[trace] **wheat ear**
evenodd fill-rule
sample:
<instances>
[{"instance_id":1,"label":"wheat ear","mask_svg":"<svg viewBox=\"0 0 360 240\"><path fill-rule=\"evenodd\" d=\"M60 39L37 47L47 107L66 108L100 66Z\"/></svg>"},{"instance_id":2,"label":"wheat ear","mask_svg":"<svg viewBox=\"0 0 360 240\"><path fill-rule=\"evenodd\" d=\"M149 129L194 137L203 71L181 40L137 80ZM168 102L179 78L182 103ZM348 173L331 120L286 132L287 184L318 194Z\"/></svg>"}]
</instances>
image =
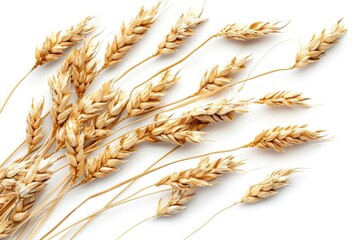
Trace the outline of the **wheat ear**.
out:
<instances>
[{"instance_id":1,"label":"wheat ear","mask_svg":"<svg viewBox=\"0 0 360 240\"><path fill-rule=\"evenodd\" d=\"M27 119L26 137L28 146L28 153L30 153L42 140L44 138L45 132L43 129L42 124L44 118L42 115L41 117L44 104L44 100L41 100L36 106L33 101Z\"/></svg>"},{"instance_id":2,"label":"wheat ear","mask_svg":"<svg viewBox=\"0 0 360 240\"><path fill-rule=\"evenodd\" d=\"M310 99L302 96L302 93L295 93L288 91L279 91L277 92L269 93L255 102L255 103L260 104L264 104L268 106L284 106L288 107L301 106L309 106L304 102Z\"/></svg>"},{"instance_id":3,"label":"wheat ear","mask_svg":"<svg viewBox=\"0 0 360 240\"><path fill-rule=\"evenodd\" d=\"M296 169L281 169L273 172L269 175L262 181L259 183L250 187L241 200L234 203L226 207L219 211L210 218L207 221L186 237L185 236L184 240L188 239L204 227L212 220L217 216L223 212L231 208L236 205L243 203L247 203L251 204L272 196L278 193L276 190L285 186L288 184L288 180L291 175L296 172Z\"/></svg>"},{"instance_id":4,"label":"wheat ear","mask_svg":"<svg viewBox=\"0 0 360 240\"><path fill-rule=\"evenodd\" d=\"M322 55L331 47L344 35L347 30L343 24L341 19L338 22L334 24L330 31L323 30L318 36L314 34L312 38L308 44L301 47L298 52L296 58L296 62L294 66L296 68L302 68L314 62L319 60Z\"/></svg>"},{"instance_id":5,"label":"wheat ear","mask_svg":"<svg viewBox=\"0 0 360 240\"><path fill-rule=\"evenodd\" d=\"M131 20L131 21L128 25L122 24L119 34L115 35L114 39L111 44L107 46L103 68L104 69L121 61L128 52L133 46L137 42L138 42L151 27L156 20L156 16L159 8L159 4L158 4L146 10L142 7L135 18Z\"/></svg>"}]
</instances>

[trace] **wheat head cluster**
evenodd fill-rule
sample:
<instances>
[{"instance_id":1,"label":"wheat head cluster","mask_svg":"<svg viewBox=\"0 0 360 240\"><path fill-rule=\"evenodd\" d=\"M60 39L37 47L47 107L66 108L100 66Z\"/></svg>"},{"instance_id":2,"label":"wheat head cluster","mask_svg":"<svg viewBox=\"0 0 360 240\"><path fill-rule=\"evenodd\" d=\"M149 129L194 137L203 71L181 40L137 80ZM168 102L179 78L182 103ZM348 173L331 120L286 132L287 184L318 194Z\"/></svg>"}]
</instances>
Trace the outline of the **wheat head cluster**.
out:
<instances>
[{"instance_id":1,"label":"wheat head cluster","mask_svg":"<svg viewBox=\"0 0 360 240\"><path fill-rule=\"evenodd\" d=\"M95 81L102 81L100 74L110 68L116 69L120 62L124 61L128 52L162 19L163 4L159 3L152 6L143 6L132 19L124 21L108 43L103 45L106 49L104 54L99 50L102 45L102 32L96 33L98 27L95 23L95 17L89 16L69 28L48 35L40 46L35 49L34 65L30 67L30 71L18 82L1 107L0 114L7 114L4 110L18 84L26 84L25 78L34 71L41 71L49 62L63 61L53 76L47 76L51 98L32 102L26 120L26 130L24 141L0 165L0 239L51 239L65 234L73 239L90 224L96 216L115 207L137 199L157 194L162 196L154 210L154 214L120 233L118 239L144 222L156 218L168 217L180 213L199 193L199 189L213 186L227 173L243 173L247 162L229 153L250 149L283 152L289 147L310 142L325 140L325 130L311 128L304 124L281 126L274 124L273 128L259 131L258 135L232 149L226 149L178 159L159 165L162 160L185 145L203 143L207 126L232 121L236 116L249 112L254 104L266 108L284 108L309 107L309 97L297 92L279 90L249 99L225 96L223 90L240 87L245 83L280 71L301 70L321 59L347 31L341 20L328 29L324 29L293 51L293 61L283 68L275 69L250 77L240 77L243 70L252 63L252 56L233 56L227 63L209 67L198 82L198 89L182 99L165 104L162 99L170 88L175 88L181 77L181 63L202 48L206 48L206 43L222 38L243 43L266 37L272 34L285 34L288 23L260 21L249 23L238 22L229 24L217 30L200 44L179 59L161 69L131 89L125 89L119 83L128 73L163 56L177 53L188 39L203 27L197 28L208 20L203 10L197 11L193 9L181 14L164 36L160 36L158 45L154 47L153 53L111 79L104 81L100 88L89 92L89 86ZM60 201L70 192L90 182L94 184L121 168L132 154L144 144L162 143L174 146L168 153L137 174L86 198L54 226L48 226L47 221L55 208L61 208ZM256 203L277 194L279 189L287 185L290 177L299 169L278 169L251 187L230 206L216 213L213 217L235 205ZM197 158L199 163L191 168L171 173L124 198L120 198L125 190L145 176L168 166ZM102 207L94 206L94 211L86 217L65 226L69 217L74 215L86 202L110 191L118 192L116 196ZM209 222L211 218L197 229L184 238L190 238ZM46 130L44 123L47 118L51 121L51 128ZM59 176L63 181L53 183L54 176ZM21 157L13 157L24 148ZM49 109L44 108L46 102L51 103ZM97 226L101 232L107 226ZM216 94L216 100L209 101ZM153 188L151 193L144 191ZM214 153L223 155L213 157ZM227 41L218 41L219 45Z\"/></svg>"}]
</instances>

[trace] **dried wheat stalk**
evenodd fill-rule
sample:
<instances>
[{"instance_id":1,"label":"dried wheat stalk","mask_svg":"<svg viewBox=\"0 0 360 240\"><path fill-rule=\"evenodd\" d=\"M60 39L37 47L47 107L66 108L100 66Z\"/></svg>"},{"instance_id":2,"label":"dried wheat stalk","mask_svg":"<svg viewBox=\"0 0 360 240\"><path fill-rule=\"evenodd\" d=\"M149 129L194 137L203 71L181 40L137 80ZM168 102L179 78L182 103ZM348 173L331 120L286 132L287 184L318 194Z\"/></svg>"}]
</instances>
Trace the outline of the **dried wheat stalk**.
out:
<instances>
[{"instance_id":1,"label":"dried wheat stalk","mask_svg":"<svg viewBox=\"0 0 360 240\"><path fill-rule=\"evenodd\" d=\"M36 62L35 66L42 65L50 61L56 60L61 57L64 53L65 49L77 43L83 39L85 35L89 33L95 29L95 26L91 23L92 17L87 17L76 25L69 28L64 32L60 32L51 34L50 36L46 38L43 44L40 48L36 48L35 54Z\"/></svg>"},{"instance_id":2,"label":"dried wheat stalk","mask_svg":"<svg viewBox=\"0 0 360 240\"><path fill-rule=\"evenodd\" d=\"M280 91L276 92L270 93L254 102L260 104L264 104L268 106L284 106L288 107L301 106L309 106L304 102L306 101L310 99L311 98L306 98L302 96L302 93L295 93L288 91Z\"/></svg>"},{"instance_id":3,"label":"dried wheat stalk","mask_svg":"<svg viewBox=\"0 0 360 240\"><path fill-rule=\"evenodd\" d=\"M286 26L279 26L279 22L272 24L268 22L256 22L248 25L230 24L228 25L217 34L215 35L218 36L225 37L229 39L235 40L246 41L255 39L260 38L271 33L277 33L283 28Z\"/></svg>"},{"instance_id":4,"label":"dried wheat stalk","mask_svg":"<svg viewBox=\"0 0 360 240\"><path fill-rule=\"evenodd\" d=\"M154 108L160 103L161 99L165 94L167 89L179 81L180 77L177 77L177 74L173 75L170 70L166 70L158 82L154 84L150 83L146 84L141 90L132 93L127 104L126 109L128 116L136 116L152 110Z\"/></svg>"},{"instance_id":5,"label":"dried wheat stalk","mask_svg":"<svg viewBox=\"0 0 360 240\"><path fill-rule=\"evenodd\" d=\"M279 126L272 129L266 130L256 136L254 140L248 145L251 147L257 147L263 149L273 149L276 151L280 152L284 151L283 147L288 147L297 144L302 144L310 141L314 141L322 139L323 137L322 133L325 131L321 130L313 131L307 129L307 125L300 126L294 125L295 126L279 127Z\"/></svg>"},{"instance_id":6,"label":"dried wheat stalk","mask_svg":"<svg viewBox=\"0 0 360 240\"><path fill-rule=\"evenodd\" d=\"M98 49L100 43L94 43L93 38L89 38L84 41L82 48L74 51L74 55L72 63L72 69L71 76L77 95L80 100L88 87L92 82L99 72L97 68L98 64L98 60L94 59Z\"/></svg>"},{"instance_id":7,"label":"dried wheat stalk","mask_svg":"<svg viewBox=\"0 0 360 240\"><path fill-rule=\"evenodd\" d=\"M26 137L27 139L28 148L28 152L31 152L42 140L44 138L45 132L42 126L42 123L44 119L45 118L41 116L44 104L44 100L41 100L36 106L33 101L27 119Z\"/></svg>"},{"instance_id":8,"label":"dried wheat stalk","mask_svg":"<svg viewBox=\"0 0 360 240\"><path fill-rule=\"evenodd\" d=\"M70 165L70 170L72 177L72 181L74 182L84 174L85 168L84 164L85 164L84 144L85 138L85 134L81 127L79 116L79 114L74 111L67 121L65 126L66 132L65 138L66 150L66 155L69 161Z\"/></svg>"},{"instance_id":9,"label":"dried wheat stalk","mask_svg":"<svg viewBox=\"0 0 360 240\"><path fill-rule=\"evenodd\" d=\"M340 20L336 23L335 23L331 30L326 32L325 28L318 36L314 34L312 38L308 44L300 48L297 54L296 58L296 62L293 68L302 68L320 59L321 56L331 47L344 35L347 30L341 22L343 20Z\"/></svg>"},{"instance_id":10,"label":"dried wheat stalk","mask_svg":"<svg viewBox=\"0 0 360 240\"><path fill-rule=\"evenodd\" d=\"M177 214L178 213L185 209L186 205L196 194L196 187L192 187L189 189L184 190L178 189L173 189L169 197L164 200L162 199L159 200L158 205L156 211L156 217L165 217Z\"/></svg>"},{"instance_id":11,"label":"dried wheat stalk","mask_svg":"<svg viewBox=\"0 0 360 240\"><path fill-rule=\"evenodd\" d=\"M219 178L222 174L234 171L245 163L242 161L235 160L235 157L229 156L224 158L220 158L214 161L210 162L210 158L206 157L202 158L197 167L186 170L185 171L177 172L163 178L156 183L156 186L169 185L174 189L187 190L192 187L198 187L211 186L213 181Z\"/></svg>"},{"instance_id":12,"label":"dried wheat stalk","mask_svg":"<svg viewBox=\"0 0 360 240\"><path fill-rule=\"evenodd\" d=\"M240 59L236 57L232 59L230 63L229 63L224 67L220 69L219 70L219 66L215 66L211 71L207 71L204 75L200 83L200 86L196 94L204 94L218 89L226 85L232 81L232 79L230 75L232 75L240 71L246 67L245 65L249 60L250 56L247 56L247 57Z\"/></svg>"},{"instance_id":13,"label":"dried wheat stalk","mask_svg":"<svg viewBox=\"0 0 360 240\"><path fill-rule=\"evenodd\" d=\"M285 186L288 184L288 180L290 176L296 172L296 169L281 169L273 172L262 181L259 183L250 187L246 193L240 201L241 204L241 202L248 203L255 203L272 196L278 193L276 190Z\"/></svg>"},{"instance_id":14,"label":"dried wheat stalk","mask_svg":"<svg viewBox=\"0 0 360 240\"><path fill-rule=\"evenodd\" d=\"M121 61L126 54L133 46L137 42L138 42L151 27L156 20L156 16L159 8L159 4L156 5L146 10L142 7L137 15L128 25L122 24L119 34L115 36L113 42L107 46L104 63L103 65L103 69L115 64Z\"/></svg>"},{"instance_id":15,"label":"dried wheat stalk","mask_svg":"<svg viewBox=\"0 0 360 240\"><path fill-rule=\"evenodd\" d=\"M184 39L193 35L194 33L194 28L200 24L207 20L207 18L202 17L202 11L199 14L190 9L186 14L182 14L174 26L172 26L170 33L166 35L166 37L159 43L157 51L154 55L169 54L175 52L179 46L181 46L185 41Z\"/></svg>"}]
</instances>

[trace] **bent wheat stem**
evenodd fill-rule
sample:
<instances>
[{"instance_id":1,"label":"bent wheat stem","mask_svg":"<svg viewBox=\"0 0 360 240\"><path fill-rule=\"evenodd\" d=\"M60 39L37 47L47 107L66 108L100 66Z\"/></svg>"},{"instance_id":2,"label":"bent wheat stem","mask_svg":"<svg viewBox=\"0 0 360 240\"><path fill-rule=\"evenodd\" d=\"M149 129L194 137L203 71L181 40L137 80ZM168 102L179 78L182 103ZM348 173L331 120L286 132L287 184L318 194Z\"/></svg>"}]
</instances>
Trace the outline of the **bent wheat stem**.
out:
<instances>
[{"instance_id":1,"label":"bent wheat stem","mask_svg":"<svg viewBox=\"0 0 360 240\"><path fill-rule=\"evenodd\" d=\"M151 217L146 218L133 225L133 226L128 229L118 237L117 236L116 240L122 239L121 238L133 229L146 222L147 221L151 220L151 219L155 218L155 216L151 216Z\"/></svg>"}]
</instances>

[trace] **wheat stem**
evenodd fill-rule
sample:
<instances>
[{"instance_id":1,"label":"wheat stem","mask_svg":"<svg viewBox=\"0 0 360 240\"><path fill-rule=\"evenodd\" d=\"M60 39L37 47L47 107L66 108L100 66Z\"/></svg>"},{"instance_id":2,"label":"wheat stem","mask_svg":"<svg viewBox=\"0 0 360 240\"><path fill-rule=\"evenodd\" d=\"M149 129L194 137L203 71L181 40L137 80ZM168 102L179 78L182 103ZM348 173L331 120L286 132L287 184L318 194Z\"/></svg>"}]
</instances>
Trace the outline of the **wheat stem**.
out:
<instances>
[{"instance_id":1,"label":"wheat stem","mask_svg":"<svg viewBox=\"0 0 360 240\"><path fill-rule=\"evenodd\" d=\"M65 228L61 230L55 234L47 238L50 239L51 239L57 236L68 229L92 217L97 215L98 214L108 210L112 208L120 205L129 202L139 199L149 196L164 192L173 190L170 187L169 189L165 189L149 193L124 201L119 201L110 205L107 207L100 210L96 211L93 213L84 218L79 220ZM40 240L46 239L44 238L47 237L48 234L47 234L40 238Z\"/></svg>"},{"instance_id":2,"label":"wheat stem","mask_svg":"<svg viewBox=\"0 0 360 240\"><path fill-rule=\"evenodd\" d=\"M182 146L180 144L169 151L156 161L149 166L143 173L149 170L153 167L158 163L174 152ZM137 179L136 179L131 182L124 188L115 196L103 207L106 207L116 200L122 193L135 183ZM77 231L70 239L72 239L86 227L96 216L95 216L91 218L79 229Z\"/></svg>"},{"instance_id":3,"label":"wheat stem","mask_svg":"<svg viewBox=\"0 0 360 240\"><path fill-rule=\"evenodd\" d=\"M121 238L133 229L147 221L151 220L152 219L156 217L154 216L150 217L149 217L142 220L134 225L128 229L118 237L115 239L118 240Z\"/></svg>"},{"instance_id":4,"label":"wheat stem","mask_svg":"<svg viewBox=\"0 0 360 240\"><path fill-rule=\"evenodd\" d=\"M5 107L12 95L22 82L35 70L36 66L37 65L34 65L17 83L10 92L6 98L3 104L0 109L0 114L1 114Z\"/></svg>"},{"instance_id":5,"label":"wheat stem","mask_svg":"<svg viewBox=\"0 0 360 240\"><path fill-rule=\"evenodd\" d=\"M184 238L184 240L188 239L193 235L203 228L205 226L217 216L223 212L229 209L238 204L238 202L237 202L235 203L234 203L222 209L216 213L211 217L203 224L198 228L190 234Z\"/></svg>"}]
</instances>

